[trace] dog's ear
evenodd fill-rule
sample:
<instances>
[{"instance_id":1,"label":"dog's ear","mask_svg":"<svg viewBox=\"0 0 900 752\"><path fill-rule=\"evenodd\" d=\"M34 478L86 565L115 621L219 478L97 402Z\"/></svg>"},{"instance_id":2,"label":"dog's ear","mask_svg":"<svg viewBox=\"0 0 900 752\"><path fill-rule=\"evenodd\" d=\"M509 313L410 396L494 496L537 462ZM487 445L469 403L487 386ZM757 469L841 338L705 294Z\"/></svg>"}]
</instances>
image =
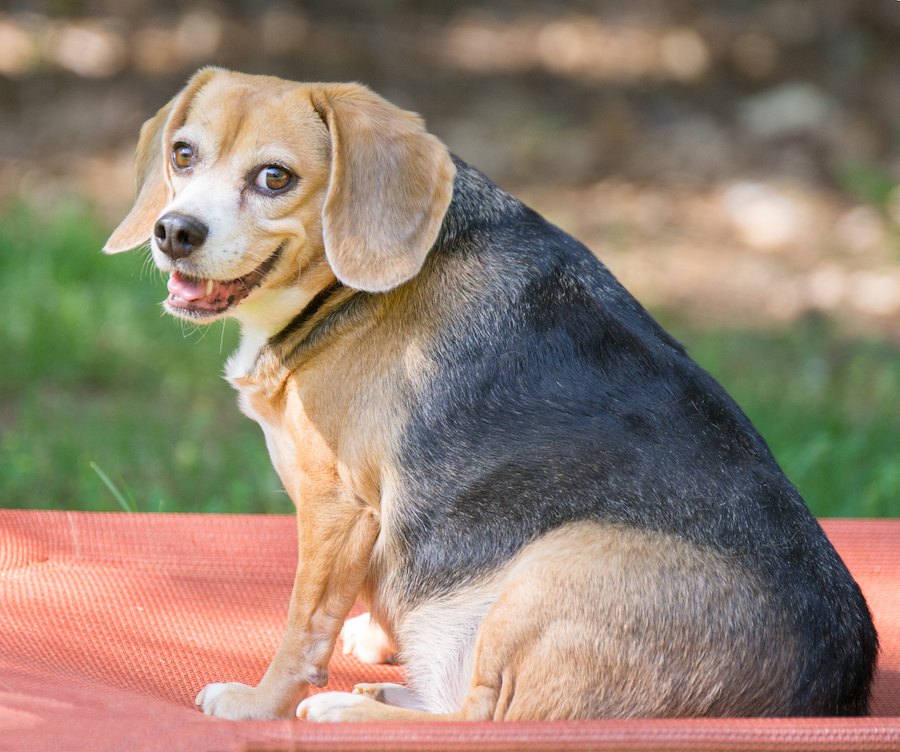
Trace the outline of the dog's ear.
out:
<instances>
[{"instance_id":1,"label":"dog's ear","mask_svg":"<svg viewBox=\"0 0 900 752\"><path fill-rule=\"evenodd\" d=\"M324 244L327 258L337 278L349 287L371 292L386 291L414 277L419 271L436 239L451 199L456 168L446 147L426 130L420 118L389 103L363 86L352 85L326 85L311 91L311 101L329 129L331 141L331 164L329 182L322 212Z\"/></svg>"},{"instance_id":2,"label":"dog's ear","mask_svg":"<svg viewBox=\"0 0 900 752\"><path fill-rule=\"evenodd\" d=\"M103 252L109 254L121 253L144 244L150 239L154 223L159 214L171 198L171 190L166 179L165 160L167 156L163 153L164 139L175 121L183 122L192 100L197 93L218 71L212 67L199 70L177 95L142 126L135 155L134 174L136 197L133 207L125 218L114 231L103 247Z\"/></svg>"}]
</instances>

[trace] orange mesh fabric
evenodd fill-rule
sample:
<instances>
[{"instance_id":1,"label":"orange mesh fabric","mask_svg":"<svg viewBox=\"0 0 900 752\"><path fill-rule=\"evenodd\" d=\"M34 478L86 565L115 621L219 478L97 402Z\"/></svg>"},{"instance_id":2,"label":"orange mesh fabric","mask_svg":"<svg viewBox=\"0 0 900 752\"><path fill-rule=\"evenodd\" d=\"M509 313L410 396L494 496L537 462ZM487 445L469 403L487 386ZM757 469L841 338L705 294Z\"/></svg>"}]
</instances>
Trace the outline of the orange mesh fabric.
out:
<instances>
[{"instance_id":1,"label":"orange mesh fabric","mask_svg":"<svg viewBox=\"0 0 900 752\"><path fill-rule=\"evenodd\" d=\"M205 717L193 708L193 697L209 681L235 680L256 684L280 638L295 566L295 527L289 517L100 514L0 510L0 750L77 750L386 749L687 749L900 749L900 521L826 521L824 527L867 595L883 645L873 703L875 717L867 719L538 723L315 726L302 722L231 722ZM337 652L331 663L330 689L349 689L357 681L403 681L399 668L366 666Z\"/></svg>"}]
</instances>

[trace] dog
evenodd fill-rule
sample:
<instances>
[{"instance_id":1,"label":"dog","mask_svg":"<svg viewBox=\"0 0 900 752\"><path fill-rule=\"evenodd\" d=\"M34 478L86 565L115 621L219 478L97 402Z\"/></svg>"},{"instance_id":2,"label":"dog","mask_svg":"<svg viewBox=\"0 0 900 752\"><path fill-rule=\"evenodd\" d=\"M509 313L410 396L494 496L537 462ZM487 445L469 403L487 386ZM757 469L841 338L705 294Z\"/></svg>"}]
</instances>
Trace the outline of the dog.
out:
<instances>
[{"instance_id":1,"label":"dog","mask_svg":"<svg viewBox=\"0 0 900 752\"><path fill-rule=\"evenodd\" d=\"M313 721L859 715L866 710L879 645L862 593L752 424L722 389L618 282L593 253L456 157L412 115L357 84L304 84L207 67L141 128L135 161L136 202L103 248L110 254L148 245L157 268L168 275L167 312L198 324L229 316L240 321L241 342L225 367L244 413L260 423L274 467L298 511L298 564L284 637L257 687L221 682L203 687L196 702L206 714L233 719L302 717ZM308 692L327 683L328 663L343 627L345 646L369 661L396 657L406 667L409 685L359 685L354 693ZM368 604L370 616L343 623L358 597Z\"/></svg>"}]
</instances>

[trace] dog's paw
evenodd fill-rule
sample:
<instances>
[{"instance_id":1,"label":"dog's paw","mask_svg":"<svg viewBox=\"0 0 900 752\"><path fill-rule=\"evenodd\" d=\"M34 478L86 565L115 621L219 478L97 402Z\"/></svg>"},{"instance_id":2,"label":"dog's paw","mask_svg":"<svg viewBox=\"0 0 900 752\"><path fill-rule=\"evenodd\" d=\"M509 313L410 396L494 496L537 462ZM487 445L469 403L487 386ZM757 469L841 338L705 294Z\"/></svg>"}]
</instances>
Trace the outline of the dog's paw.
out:
<instances>
[{"instance_id":1,"label":"dog's paw","mask_svg":"<svg viewBox=\"0 0 900 752\"><path fill-rule=\"evenodd\" d=\"M369 613L365 613L346 621L341 631L341 638L343 642L343 653L354 656L361 661L368 664L375 664L394 663L396 659L395 651L384 631L372 621Z\"/></svg>"},{"instance_id":2,"label":"dog's paw","mask_svg":"<svg viewBox=\"0 0 900 752\"><path fill-rule=\"evenodd\" d=\"M195 702L205 714L231 720L265 720L286 717L284 713L265 700L256 688L234 682L227 683L214 683L206 685L196 697Z\"/></svg>"},{"instance_id":3,"label":"dog's paw","mask_svg":"<svg viewBox=\"0 0 900 752\"><path fill-rule=\"evenodd\" d=\"M302 701L297 708L296 714L299 718L314 722L335 722L363 720L369 715L366 711L366 706L377 705L375 701L369 697L362 694L354 694L343 692L323 692L309 697Z\"/></svg>"}]
</instances>

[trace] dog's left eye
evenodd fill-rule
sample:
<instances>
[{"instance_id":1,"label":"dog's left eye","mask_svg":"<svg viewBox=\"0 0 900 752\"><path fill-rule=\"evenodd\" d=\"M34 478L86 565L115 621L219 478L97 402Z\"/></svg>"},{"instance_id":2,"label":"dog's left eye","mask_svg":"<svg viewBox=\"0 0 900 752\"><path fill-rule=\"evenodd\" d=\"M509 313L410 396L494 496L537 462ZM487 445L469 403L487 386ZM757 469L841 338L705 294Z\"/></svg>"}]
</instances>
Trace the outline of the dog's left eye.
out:
<instances>
[{"instance_id":1,"label":"dog's left eye","mask_svg":"<svg viewBox=\"0 0 900 752\"><path fill-rule=\"evenodd\" d=\"M172 162L176 169L181 170L186 170L193 166L195 157L194 152L191 146L184 142L177 142L173 145L171 157Z\"/></svg>"},{"instance_id":2,"label":"dog's left eye","mask_svg":"<svg viewBox=\"0 0 900 752\"><path fill-rule=\"evenodd\" d=\"M257 186L269 192L279 192L285 190L292 184L294 177L289 171L284 168L277 165L267 165L261 169L256 178L255 183Z\"/></svg>"}]
</instances>

